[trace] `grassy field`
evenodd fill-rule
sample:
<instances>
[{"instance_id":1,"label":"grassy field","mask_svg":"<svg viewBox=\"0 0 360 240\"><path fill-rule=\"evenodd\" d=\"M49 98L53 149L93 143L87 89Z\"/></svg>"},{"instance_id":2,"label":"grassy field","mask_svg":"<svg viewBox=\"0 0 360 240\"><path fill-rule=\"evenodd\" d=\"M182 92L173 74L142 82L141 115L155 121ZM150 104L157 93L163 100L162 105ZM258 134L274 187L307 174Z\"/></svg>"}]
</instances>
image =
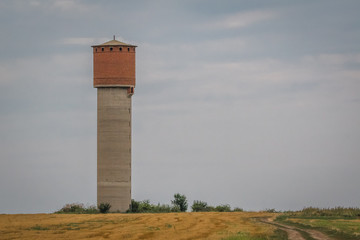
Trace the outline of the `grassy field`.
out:
<instances>
[{"instance_id":1,"label":"grassy field","mask_svg":"<svg viewBox=\"0 0 360 240\"><path fill-rule=\"evenodd\" d=\"M0 215L0 239L223 239L230 240L241 239L245 240L286 239L283 233L270 225L258 222L252 218L265 217L270 217L275 218L277 214L257 212L253 213L249 212L232 212L228 213L210 212L192 212L192 213L122 214L32 214Z\"/></svg>"},{"instance_id":2,"label":"grassy field","mask_svg":"<svg viewBox=\"0 0 360 240\"><path fill-rule=\"evenodd\" d=\"M289 212L278 216L276 220L278 222L292 226L294 226L305 230L308 229L316 230L324 233L328 236L332 237L333 239L344 240L350 239L355 240L360 240L360 208L347 208L339 207L323 209L317 208L309 207L299 211L293 212Z\"/></svg>"},{"instance_id":3,"label":"grassy field","mask_svg":"<svg viewBox=\"0 0 360 240\"><path fill-rule=\"evenodd\" d=\"M327 234L327 235L336 239L344 239L360 240L360 219L350 219L335 217L305 217L307 218L299 217L290 217L281 221L284 223L299 227L305 229L313 229L318 230Z\"/></svg>"},{"instance_id":4,"label":"grassy field","mask_svg":"<svg viewBox=\"0 0 360 240\"><path fill-rule=\"evenodd\" d=\"M314 239L306 232L310 229L322 232L334 239L343 240L347 239L360 240L360 219L357 212L353 214L336 214L319 211L315 214L308 214L304 211L281 214L265 212L198 212L176 213L148 213L126 214L18 214L11 215L0 214L0 240L11 239L161 239L207 239L238 240L288 240L286 230L277 223L285 224L290 227L295 227L305 239ZM262 220L268 219L267 224ZM276 219L273 225L271 222Z\"/></svg>"}]
</instances>

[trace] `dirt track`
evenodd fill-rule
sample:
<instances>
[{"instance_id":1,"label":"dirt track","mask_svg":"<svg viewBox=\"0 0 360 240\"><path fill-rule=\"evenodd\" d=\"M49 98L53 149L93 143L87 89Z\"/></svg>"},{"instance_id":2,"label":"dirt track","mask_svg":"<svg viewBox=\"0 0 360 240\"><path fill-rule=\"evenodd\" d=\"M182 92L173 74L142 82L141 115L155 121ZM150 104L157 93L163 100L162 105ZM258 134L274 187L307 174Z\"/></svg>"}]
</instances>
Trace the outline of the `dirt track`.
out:
<instances>
[{"instance_id":1,"label":"dirt track","mask_svg":"<svg viewBox=\"0 0 360 240\"><path fill-rule=\"evenodd\" d=\"M310 236L311 237L316 240L333 240L335 239L331 238L324 234L318 231L314 230L305 229L301 229L296 227L278 223L273 222L273 219L267 218L265 218L260 221L262 222L273 225L282 230L287 232L289 240L305 240L305 239L301 234L301 232L305 232L309 234Z\"/></svg>"}]
</instances>

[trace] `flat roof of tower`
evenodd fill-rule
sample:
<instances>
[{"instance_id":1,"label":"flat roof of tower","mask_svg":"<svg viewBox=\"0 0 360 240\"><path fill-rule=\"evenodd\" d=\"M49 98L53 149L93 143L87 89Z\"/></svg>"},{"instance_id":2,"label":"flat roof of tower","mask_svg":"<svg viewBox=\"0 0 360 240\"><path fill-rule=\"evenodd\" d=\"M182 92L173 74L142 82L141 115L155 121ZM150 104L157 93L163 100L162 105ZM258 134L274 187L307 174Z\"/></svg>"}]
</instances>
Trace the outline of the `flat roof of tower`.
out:
<instances>
[{"instance_id":1,"label":"flat roof of tower","mask_svg":"<svg viewBox=\"0 0 360 240\"><path fill-rule=\"evenodd\" d=\"M112 41L109 41L99 45L93 45L92 47L110 46L126 46L137 47L137 46L129 44L115 40L110 40Z\"/></svg>"}]
</instances>

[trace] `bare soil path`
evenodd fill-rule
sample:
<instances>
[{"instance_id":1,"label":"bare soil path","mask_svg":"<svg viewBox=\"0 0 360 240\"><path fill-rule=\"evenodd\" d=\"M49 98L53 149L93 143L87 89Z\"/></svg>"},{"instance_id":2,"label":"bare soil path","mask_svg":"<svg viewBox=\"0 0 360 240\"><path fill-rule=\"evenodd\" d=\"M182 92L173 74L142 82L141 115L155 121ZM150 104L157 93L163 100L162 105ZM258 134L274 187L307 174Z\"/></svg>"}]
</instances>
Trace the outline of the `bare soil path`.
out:
<instances>
[{"instance_id":1,"label":"bare soil path","mask_svg":"<svg viewBox=\"0 0 360 240\"><path fill-rule=\"evenodd\" d=\"M273 219L269 218L265 218L261 220L261 222L274 225L275 226L282 230L287 232L289 240L305 240L305 239L301 234L301 232L306 232L312 238L316 240L333 240L335 239L331 238L323 233L315 230L306 229L302 229L297 227L292 226L273 222Z\"/></svg>"}]
</instances>

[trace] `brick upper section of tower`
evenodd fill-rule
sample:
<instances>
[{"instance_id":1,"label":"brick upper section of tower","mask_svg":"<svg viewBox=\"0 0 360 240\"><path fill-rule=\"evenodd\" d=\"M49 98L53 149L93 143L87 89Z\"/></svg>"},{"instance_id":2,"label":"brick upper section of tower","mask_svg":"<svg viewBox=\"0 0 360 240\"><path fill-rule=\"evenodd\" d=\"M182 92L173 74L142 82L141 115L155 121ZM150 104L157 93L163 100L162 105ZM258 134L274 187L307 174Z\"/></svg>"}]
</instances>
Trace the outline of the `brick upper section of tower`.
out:
<instances>
[{"instance_id":1,"label":"brick upper section of tower","mask_svg":"<svg viewBox=\"0 0 360 240\"><path fill-rule=\"evenodd\" d=\"M136 46L120 42L116 40L113 40L100 45L93 46L93 57L94 83L94 87L135 87L135 50Z\"/></svg>"}]
</instances>

